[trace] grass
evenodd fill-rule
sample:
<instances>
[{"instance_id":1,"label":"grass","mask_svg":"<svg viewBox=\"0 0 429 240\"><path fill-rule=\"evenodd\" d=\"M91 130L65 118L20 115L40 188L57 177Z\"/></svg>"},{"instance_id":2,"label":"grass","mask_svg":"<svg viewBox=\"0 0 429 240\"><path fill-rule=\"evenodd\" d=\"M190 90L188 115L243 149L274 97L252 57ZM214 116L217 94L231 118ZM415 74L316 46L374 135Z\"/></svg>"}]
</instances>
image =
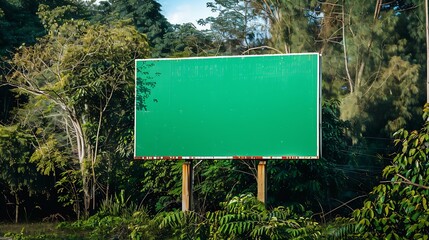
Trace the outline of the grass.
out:
<instances>
[{"instance_id":1,"label":"grass","mask_svg":"<svg viewBox=\"0 0 429 240\"><path fill-rule=\"evenodd\" d=\"M42 239L41 236L43 236L43 239L84 239L87 234L86 232L78 232L70 230L60 229L57 228L58 223L37 222L39 223L21 223L17 224L7 223L0 223L0 238L6 235L11 236L19 235L25 237L22 239Z\"/></svg>"}]
</instances>

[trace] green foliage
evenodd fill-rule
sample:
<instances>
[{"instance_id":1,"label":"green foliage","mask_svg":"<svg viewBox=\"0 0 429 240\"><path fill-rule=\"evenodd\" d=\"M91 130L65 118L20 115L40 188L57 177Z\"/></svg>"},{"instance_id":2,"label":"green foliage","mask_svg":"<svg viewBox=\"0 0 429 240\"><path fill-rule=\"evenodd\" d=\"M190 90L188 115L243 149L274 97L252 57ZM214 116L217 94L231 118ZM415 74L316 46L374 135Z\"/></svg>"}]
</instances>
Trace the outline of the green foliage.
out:
<instances>
[{"instance_id":1,"label":"green foliage","mask_svg":"<svg viewBox=\"0 0 429 240\"><path fill-rule=\"evenodd\" d=\"M379 72L380 78L363 87L365 90L358 89L344 99L342 107L343 118L351 121L353 125L361 129L355 129L361 133L369 133L379 135L398 130L400 127L404 127L416 114L415 105L420 102L416 96L420 93L418 82L419 66L411 63L398 56L392 56L386 66L381 68ZM382 113L377 112L376 109L389 109L389 111ZM358 116L354 115L359 112Z\"/></svg>"},{"instance_id":2,"label":"green foliage","mask_svg":"<svg viewBox=\"0 0 429 240\"><path fill-rule=\"evenodd\" d=\"M256 192L255 169L257 162L255 161L217 160L211 161L203 161L195 164L194 173L194 191L193 202L195 211L202 213L209 211L216 211L219 207L219 203L232 196L238 195L242 192Z\"/></svg>"},{"instance_id":3,"label":"green foliage","mask_svg":"<svg viewBox=\"0 0 429 240\"><path fill-rule=\"evenodd\" d=\"M57 234L40 234L30 235L26 235L23 233L7 233L3 236L8 239L10 238L14 240L72 240L87 239L80 235L68 234L65 236Z\"/></svg>"},{"instance_id":4,"label":"green foliage","mask_svg":"<svg viewBox=\"0 0 429 240\"><path fill-rule=\"evenodd\" d=\"M293 208L278 207L271 210L267 210L262 203L250 194L243 194L221 204L222 209L214 212L208 212L203 216L193 212L172 212L167 214L164 218L161 224L161 228L172 228L174 236L180 237L180 239L284 239L316 239L320 234L318 228L318 224L308 218L309 213L305 213L301 206L298 211Z\"/></svg>"},{"instance_id":5,"label":"green foliage","mask_svg":"<svg viewBox=\"0 0 429 240\"><path fill-rule=\"evenodd\" d=\"M182 57L205 56L211 56L219 54L219 46L213 41L213 37L210 33L197 30L193 24L189 23L186 23L181 25L173 25L172 30L164 35L164 39L166 46L171 52L171 57Z\"/></svg>"},{"instance_id":6,"label":"green foliage","mask_svg":"<svg viewBox=\"0 0 429 240\"><path fill-rule=\"evenodd\" d=\"M204 239L206 235L205 228L205 223L201 217L195 212L185 212L177 210L175 211L166 213L162 220L160 224L160 228L166 230L172 230L172 238L189 239Z\"/></svg>"},{"instance_id":7,"label":"green foliage","mask_svg":"<svg viewBox=\"0 0 429 240\"><path fill-rule=\"evenodd\" d=\"M18 47L21 43L27 43L31 44L35 42L37 37L38 37L44 34L43 28L37 18L36 12L37 8L35 10L33 4L24 4L29 1L20 0L16 1L8 0L2 0L0 3L0 57L9 54L8 51L12 51L14 47Z\"/></svg>"},{"instance_id":8,"label":"green foliage","mask_svg":"<svg viewBox=\"0 0 429 240\"><path fill-rule=\"evenodd\" d=\"M341 102L338 100L327 100L322 103L322 143L323 157L329 160L331 160L337 163L345 163L350 160L344 157L344 151L349 147L351 143L351 139L344 134L350 129L350 124L340 118L340 106Z\"/></svg>"},{"instance_id":9,"label":"green foliage","mask_svg":"<svg viewBox=\"0 0 429 240\"><path fill-rule=\"evenodd\" d=\"M269 46L283 53L296 53L312 51L317 51L315 47L316 42L314 40L318 32L316 31L318 24L315 8L319 3L316 4L315 1L303 1L295 0L289 1L267 0L258 0L256 1L250 1L258 16L270 24L269 33L270 31L270 37L268 41ZM310 12L315 15L311 17Z\"/></svg>"},{"instance_id":10,"label":"green foliage","mask_svg":"<svg viewBox=\"0 0 429 240\"><path fill-rule=\"evenodd\" d=\"M139 32L145 34L152 49L151 53L153 57L167 56L166 55L170 50L164 45L166 44L163 39L165 34L170 31L171 25L161 13L161 6L156 0L130 0L126 1L114 0L109 0L105 1L101 1L100 5L95 8L95 15L91 18L96 22L107 23L122 20L130 20Z\"/></svg>"},{"instance_id":11,"label":"green foliage","mask_svg":"<svg viewBox=\"0 0 429 240\"><path fill-rule=\"evenodd\" d=\"M40 171L46 174L54 173L54 167L81 171L81 181L70 185L82 187L84 198L83 204L85 213L89 208L89 199L97 198L97 171L110 170L114 160L121 152L128 155L130 151L129 143L132 142L132 108L126 108L122 106L132 106L133 99L134 73L132 69L134 59L147 57L149 48L145 36L137 32L135 28L124 22L117 22L107 25L93 24L80 20L69 20L61 25L52 24L50 34L43 38L34 46L20 48L10 62L12 72L8 77L8 83L30 96L32 101L27 104L25 111L27 126L37 129L40 140L37 151L32 160L37 162ZM55 8L52 12L44 10L44 14L49 17L61 15L65 12ZM75 190L72 194L78 194ZM97 201L93 200L93 206Z\"/></svg>"},{"instance_id":12,"label":"green foliage","mask_svg":"<svg viewBox=\"0 0 429 240\"><path fill-rule=\"evenodd\" d=\"M130 201L130 198L125 196L124 191L121 191L120 195L104 200L98 212L87 219L78 221L71 223L60 223L59 228L65 230L72 230L84 232L87 230L89 239L154 239L164 239L163 235L166 233L159 231L159 217L151 218L142 207L135 204L134 202Z\"/></svg>"},{"instance_id":13,"label":"green foliage","mask_svg":"<svg viewBox=\"0 0 429 240\"><path fill-rule=\"evenodd\" d=\"M143 161L140 171L141 171L142 175L138 181L140 184L140 191L149 197L144 204L150 206L150 211L153 212L165 211L167 209L171 209L178 208L181 197L181 171L182 162L176 161L171 161L156 160L152 161Z\"/></svg>"},{"instance_id":14,"label":"green foliage","mask_svg":"<svg viewBox=\"0 0 429 240\"><path fill-rule=\"evenodd\" d=\"M89 239L87 232L83 231L69 231L64 229L60 229L57 227L57 223L51 223L41 222L37 223L32 221L31 223L11 224L6 224L4 223L0 224L0 239L27 240L74 240Z\"/></svg>"},{"instance_id":15,"label":"green foliage","mask_svg":"<svg viewBox=\"0 0 429 240\"><path fill-rule=\"evenodd\" d=\"M27 0L0 0L0 56L9 55L15 47L18 47L22 44L26 44L30 45L35 43L37 38L46 34L46 30L42 26L48 22L39 20L38 13L42 10L48 7L53 8L59 7L59 9L68 8L75 8L77 11L72 15L66 16L71 18L72 17L76 19L84 17L85 10L85 6L81 1L73 0L58 0L54 1L38 0L29 1ZM51 16L51 19L55 18L64 19L64 16L57 15L55 16ZM38 9L40 3L42 7Z\"/></svg>"},{"instance_id":16,"label":"green foliage","mask_svg":"<svg viewBox=\"0 0 429 240\"><path fill-rule=\"evenodd\" d=\"M63 6L59 6L53 9L50 9L49 5L40 4L38 8L38 14L41 21L45 29L49 31L53 31L57 30L59 26L64 24L67 20L71 19L73 14L76 15L77 11L78 10L76 6L68 5Z\"/></svg>"},{"instance_id":17,"label":"green foliage","mask_svg":"<svg viewBox=\"0 0 429 240\"><path fill-rule=\"evenodd\" d=\"M63 203L63 206L72 206L73 211L74 211L78 217L81 210L81 198L80 196L82 192L82 188L80 178L80 173L78 170L68 169L70 170L65 170L60 173L60 178L56 181L55 186L57 190L58 194L58 202Z\"/></svg>"},{"instance_id":18,"label":"green foliage","mask_svg":"<svg viewBox=\"0 0 429 240\"><path fill-rule=\"evenodd\" d=\"M337 217L337 218L332 221L331 221L326 225L321 227L321 239L330 239L334 240L339 239L362 239L359 234L356 227L356 223L353 218L349 218Z\"/></svg>"},{"instance_id":19,"label":"green foliage","mask_svg":"<svg viewBox=\"0 0 429 240\"><path fill-rule=\"evenodd\" d=\"M324 78L331 82L328 86L336 85L341 88L331 93L345 96L342 100L341 111L342 119L350 121L352 126L354 141L357 142L361 136L381 137L388 137L391 132L414 122L413 119L419 115L419 107L423 102L421 90L423 81L419 82L422 76L420 68L424 63L423 59L411 59L407 48L409 35L397 30L402 28L403 21L408 21L423 10L422 6L414 8L410 6L398 13L394 11L402 6L383 4L380 10L375 9L377 5L371 2L359 3L351 1L343 1L340 5L330 1L320 6L325 15L319 36L324 36L322 48L326 53L324 59ZM412 31L424 31L421 25ZM341 64L337 64L341 56ZM401 2L406 6L408 3Z\"/></svg>"},{"instance_id":20,"label":"green foliage","mask_svg":"<svg viewBox=\"0 0 429 240\"><path fill-rule=\"evenodd\" d=\"M115 194L115 195L116 196L105 199L101 204L99 210L97 214L103 216L131 216L136 212L141 210L139 206L138 206L133 202L131 202L129 196L127 199L125 196L125 191L121 189L119 196Z\"/></svg>"},{"instance_id":21,"label":"green foliage","mask_svg":"<svg viewBox=\"0 0 429 240\"><path fill-rule=\"evenodd\" d=\"M46 175L51 175L55 176L57 169L65 169L68 159L69 158L60 151L61 147L57 145L59 144L52 134L49 138L38 147L31 156L30 161L31 163L35 163L37 165L37 169L41 174Z\"/></svg>"},{"instance_id":22,"label":"green foliage","mask_svg":"<svg viewBox=\"0 0 429 240\"><path fill-rule=\"evenodd\" d=\"M357 228L363 238L376 238L399 239L404 237L408 239L426 239L429 234L429 210L427 200L429 196L429 164L427 160L427 156L429 152L429 122L426 121L422 129L415 131L400 130L395 133L397 146L399 151L395 156L392 164L386 167L383 171L383 177L388 180L375 187L370 196L362 208L354 211L353 216L357 224ZM429 112L429 105L425 105L423 118L428 120Z\"/></svg>"},{"instance_id":23,"label":"green foliage","mask_svg":"<svg viewBox=\"0 0 429 240\"><path fill-rule=\"evenodd\" d=\"M43 194L46 191L47 185L42 184L42 177L37 173L36 166L29 162L30 157L34 150L33 145L35 140L31 133L21 129L19 125L7 126L0 125L0 186L1 186L0 190L6 201L13 203L15 207L15 222L18 222L19 214L19 207L23 201L20 196L24 193L28 194L35 193Z\"/></svg>"},{"instance_id":24,"label":"green foliage","mask_svg":"<svg viewBox=\"0 0 429 240\"><path fill-rule=\"evenodd\" d=\"M266 40L265 31L264 27L253 8L251 1L245 0L215 0L217 1L207 3L207 7L211 8L211 11L217 13L217 17L209 17L205 19L201 19L197 22L201 25L205 25L210 24L210 32L219 46L224 55L240 54L244 51L250 48L257 47L264 44Z\"/></svg>"},{"instance_id":25,"label":"green foliage","mask_svg":"<svg viewBox=\"0 0 429 240\"><path fill-rule=\"evenodd\" d=\"M129 224L128 228L130 231L129 238L136 240L143 240L150 239L148 240L163 239L170 239L171 234L168 230L162 229L159 227L162 221L163 213L161 213L153 217L149 217L146 213L140 211L133 214L133 221Z\"/></svg>"}]
</instances>

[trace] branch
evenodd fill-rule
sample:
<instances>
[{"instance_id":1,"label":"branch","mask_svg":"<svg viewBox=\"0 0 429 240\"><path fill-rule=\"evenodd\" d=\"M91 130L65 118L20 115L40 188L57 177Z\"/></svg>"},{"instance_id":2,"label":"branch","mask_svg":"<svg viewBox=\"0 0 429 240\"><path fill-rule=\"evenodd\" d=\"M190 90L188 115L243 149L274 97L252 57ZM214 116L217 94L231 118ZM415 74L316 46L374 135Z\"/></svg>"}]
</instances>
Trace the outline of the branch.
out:
<instances>
[{"instance_id":1,"label":"branch","mask_svg":"<svg viewBox=\"0 0 429 240\"><path fill-rule=\"evenodd\" d=\"M327 5L334 6L341 6L343 5L332 3L331 3L323 1L318 1L319 4Z\"/></svg>"},{"instance_id":2,"label":"branch","mask_svg":"<svg viewBox=\"0 0 429 240\"><path fill-rule=\"evenodd\" d=\"M258 161L241 160L238 162L241 163L247 166L250 171L253 173L250 174L249 172L249 175L253 176L256 181L257 179L257 169L256 171L257 167L255 163ZM251 166L251 163L253 163L253 166Z\"/></svg>"},{"instance_id":3,"label":"branch","mask_svg":"<svg viewBox=\"0 0 429 240\"><path fill-rule=\"evenodd\" d=\"M382 4L382 0L377 0L376 6L375 7L374 16L374 20L378 19L381 9Z\"/></svg>"},{"instance_id":4,"label":"branch","mask_svg":"<svg viewBox=\"0 0 429 240\"><path fill-rule=\"evenodd\" d=\"M242 52L242 56L243 55L251 51L260 49L264 50L265 48L275 51L280 54L284 54L284 53L277 49L272 47L266 46L258 46L260 47L255 47L247 49L246 51Z\"/></svg>"},{"instance_id":5,"label":"branch","mask_svg":"<svg viewBox=\"0 0 429 240\"><path fill-rule=\"evenodd\" d=\"M343 203L339 206L333 209L325 214L323 214L323 217L345 206L346 206L350 208L348 205L350 203L360 198L367 197L367 195L361 195L359 196L358 196L344 203Z\"/></svg>"},{"instance_id":6,"label":"branch","mask_svg":"<svg viewBox=\"0 0 429 240\"><path fill-rule=\"evenodd\" d=\"M218 169L223 169L227 170L241 173L246 174L250 176L254 177L256 176L251 173L240 170L228 168L226 167L221 167Z\"/></svg>"},{"instance_id":7,"label":"branch","mask_svg":"<svg viewBox=\"0 0 429 240\"><path fill-rule=\"evenodd\" d=\"M337 199L332 199L340 203L344 206L348 208L352 211L355 210L353 208L348 205L348 204L341 201Z\"/></svg>"},{"instance_id":8,"label":"branch","mask_svg":"<svg viewBox=\"0 0 429 240\"><path fill-rule=\"evenodd\" d=\"M345 4L344 0L343 0L342 13L342 25L343 43L344 61L347 77L349 84L350 89L350 93L354 93L353 82L350 75L348 65L348 59L346 42L345 29L345 13L344 4Z\"/></svg>"},{"instance_id":9,"label":"branch","mask_svg":"<svg viewBox=\"0 0 429 240\"><path fill-rule=\"evenodd\" d=\"M406 184L414 186L428 190L429 190L429 187L424 185L418 184L411 181L405 177L398 173L395 175L403 179ZM402 183L398 181L396 182L394 183Z\"/></svg>"}]
</instances>

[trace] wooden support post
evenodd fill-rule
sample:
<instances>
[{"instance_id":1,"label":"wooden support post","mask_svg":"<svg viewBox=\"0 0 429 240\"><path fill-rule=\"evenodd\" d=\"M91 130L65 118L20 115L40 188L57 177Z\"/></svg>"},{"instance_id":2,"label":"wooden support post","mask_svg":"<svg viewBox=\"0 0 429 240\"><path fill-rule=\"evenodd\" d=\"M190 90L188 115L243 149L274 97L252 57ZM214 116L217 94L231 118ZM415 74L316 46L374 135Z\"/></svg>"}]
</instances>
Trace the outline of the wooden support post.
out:
<instances>
[{"instance_id":1,"label":"wooden support post","mask_svg":"<svg viewBox=\"0 0 429 240\"><path fill-rule=\"evenodd\" d=\"M257 199L262 202L265 203L266 203L267 197L266 191L267 193L266 184L266 178L267 180L266 171L266 165L267 161L259 161L257 172Z\"/></svg>"},{"instance_id":2,"label":"wooden support post","mask_svg":"<svg viewBox=\"0 0 429 240\"><path fill-rule=\"evenodd\" d=\"M188 160L190 161L185 161L182 166L182 211L188 211L192 210L192 202L193 188L192 179L193 171L192 160Z\"/></svg>"}]
</instances>

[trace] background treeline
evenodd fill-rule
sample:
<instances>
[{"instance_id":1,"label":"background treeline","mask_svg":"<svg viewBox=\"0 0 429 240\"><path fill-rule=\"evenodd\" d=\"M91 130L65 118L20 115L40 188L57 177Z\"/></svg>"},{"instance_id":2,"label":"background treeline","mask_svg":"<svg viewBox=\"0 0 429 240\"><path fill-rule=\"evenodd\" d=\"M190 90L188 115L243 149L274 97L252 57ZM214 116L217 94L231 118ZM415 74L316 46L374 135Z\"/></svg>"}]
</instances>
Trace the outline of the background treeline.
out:
<instances>
[{"instance_id":1,"label":"background treeline","mask_svg":"<svg viewBox=\"0 0 429 240\"><path fill-rule=\"evenodd\" d=\"M427 199L429 192L429 164L426 156L429 152L429 130L425 121L428 108L422 111L426 93L425 2L414 0L387 1L309 0L216 0L207 4L217 16L199 20L199 24L210 26L210 30L199 30L192 24L171 25L161 13L162 6L154 0L112 0L99 2L75 0L0 0L0 192L0 221L75 221L62 224L63 228L83 230L91 238L203 238L223 239L326 238L427 238L429 226ZM265 207L251 195L256 192L256 161L203 161L194 163L194 212L181 213L181 161L133 161L134 75L134 58L218 56L223 55L318 52L322 54L323 94L322 159L315 161L268 161L268 203ZM421 129L417 132L399 129Z\"/></svg>"}]
</instances>

